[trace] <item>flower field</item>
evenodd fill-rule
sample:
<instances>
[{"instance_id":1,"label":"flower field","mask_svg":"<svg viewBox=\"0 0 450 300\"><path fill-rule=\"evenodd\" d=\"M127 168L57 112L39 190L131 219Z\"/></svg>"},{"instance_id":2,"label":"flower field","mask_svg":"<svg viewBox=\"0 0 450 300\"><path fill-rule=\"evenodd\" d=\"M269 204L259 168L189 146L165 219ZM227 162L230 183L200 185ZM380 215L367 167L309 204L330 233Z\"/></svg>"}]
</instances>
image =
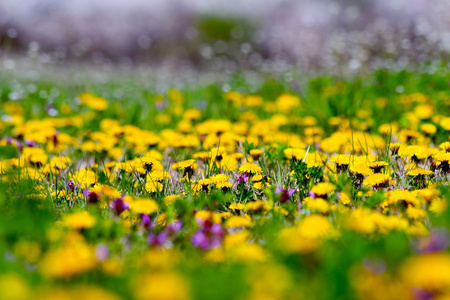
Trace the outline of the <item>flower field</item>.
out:
<instances>
[{"instance_id":1,"label":"flower field","mask_svg":"<svg viewBox=\"0 0 450 300\"><path fill-rule=\"evenodd\" d=\"M341 79L324 77L310 79L297 86L281 80L269 79L251 83L238 76L227 83L160 90L139 84L97 83L81 86L52 85L45 82L30 83L25 80L1 80L0 89L0 299L162 299L166 300L199 299L448 299L450 295L450 212L447 208L450 197L450 98L448 73L420 74L379 71L362 78Z\"/></svg>"}]
</instances>

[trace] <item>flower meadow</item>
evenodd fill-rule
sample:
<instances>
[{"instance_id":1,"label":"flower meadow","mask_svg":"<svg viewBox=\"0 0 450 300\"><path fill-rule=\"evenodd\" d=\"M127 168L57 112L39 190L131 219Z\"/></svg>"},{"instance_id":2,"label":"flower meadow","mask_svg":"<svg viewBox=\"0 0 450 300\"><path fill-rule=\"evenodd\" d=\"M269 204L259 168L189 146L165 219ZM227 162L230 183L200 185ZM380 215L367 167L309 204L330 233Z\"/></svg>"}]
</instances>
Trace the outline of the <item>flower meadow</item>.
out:
<instances>
[{"instance_id":1,"label":"flower meadow","mask_svg":"<svg viewBox=\"0 0 450 300\"><path fill-rule=\"evenodd\" d=\"M450 212L447 208L450 194L450 109L449 74L443 72L432 74L393 73L379 71L362 78L313 77L296 87L285 80L267 79L254 83L236 75L225 85L191 86L161 90L144 85L112 82L68 86L14 79L3 80L0 86L0 283L1 299L321 299L448 299L450 295Z\"/></svg>"}]
</instances>

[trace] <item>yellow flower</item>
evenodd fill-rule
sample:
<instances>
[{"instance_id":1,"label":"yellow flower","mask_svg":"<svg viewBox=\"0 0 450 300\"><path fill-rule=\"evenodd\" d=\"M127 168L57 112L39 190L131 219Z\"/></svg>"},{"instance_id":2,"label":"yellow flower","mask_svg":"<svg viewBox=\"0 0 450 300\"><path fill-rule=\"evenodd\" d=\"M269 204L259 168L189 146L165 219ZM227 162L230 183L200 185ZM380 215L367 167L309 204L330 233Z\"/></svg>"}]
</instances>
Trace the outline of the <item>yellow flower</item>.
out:
<instances>
[{"instance_id":1,"label":"yellow flower","mask_svg":"<svg viewBox=\"0 0 450 300\"><path fill-rule=\"evenodd\" d=\"M201 117L201 111L197 109L193 108L195 109L188 109L184 112L183 117L183 119L196 120L200 119Z\"/></svg>"},{"instance_id":2,"label":"yellow flower","mask_svg":"<svg viewBox=\"0 0 450 300\"><path fill-rule=\"evenodd\" d=\"M211 184L211 180L209 179L201 179L192 185L192 190L196 192L201 191L207 191L208 189L209 184Z\"/></svg>"},{"instance_id":3,"label":"yellow flower","mask_svg":"<svg viewBox=\"0 0 450 300\"><path fill-rule=\"evenodd\" d=\"M76 242L66 245L64 245L58 249L47 252L41 261L39 270L45 275L52 277L70 277L93 269L98 263L98 262L95 256L95 252L93 248L83 242Z\"/></svg>"},{"instance_id":4,"label":"yellow flower","mask_svg":"<svg viewBox=\"0 0 450 300\"><path fill-rule=\"evenodd\" d=\"M450 141L447 141L442 143L438 146L446 152L450 152Z\"/></svg>"},{"instance_id":5,"label":"yellow flower","mask_svg":"<svg viewBox=\"0 0 450 300\"><path fill-rule=\"evenodd\" d=\"M270 258L269 254L263 247L258 244L252 243L243 243L231 248L230 252L232 259L242 263L258 263L266 261Z\"/></svg>"},{"instance_id":6,"label":"yellow flower","mask_svg":"<svg viewBox=\"0 0 450 300\"><path fill-rule=\"evenodd\" d=\"M262 173L262 171L261 167L254 163L245 163L239 168L239 172L243 173L260 174Z\"/></svg>"},{"instance_id":7,"label":"yellow flower","mask_svg":"<svg viewBox=\"0 0 450 300\"><path fill-rule=\"evenodd\" d=\"M14 274L2 274L0 277L0 284L1 298L4 300L21 300L32 299L33 297L31 293L30 287L28 285L26 281L19 276Z\"/></svg>"},{"instance_id":8,"label":"yellow flower","mask_svg":"<svg viewBox=\"0 0 450 300\"><path fill-rule=\"evenodd\" d=\"M239 233L229 234L225 235L224 240L224 245L226 248L231 247L244 243L248 241L251 235L249 230L245 229L244 230L237 232Z\"/></svg>"},{"instance_id":9,"label":"yellow flower","mask_svg":"<svg viewBox=\"0 0 450 300\"><path fill-rule=\"evenodd\" d=\"M429 189L423 189L417 190L415 191L418 196L427 202L430 202L439 195L439 191L437 189L431 188L427 188Z\"/></svg>"},{"instance_id":10,"label":"yellow flower","mask_svg":"<svg viewBox=\"0 0 450 300\"><path fill-rule=\"evenodd\" d=\"M206 221L210 221L213 223L221 223L222 219L221 215L220 214L216 212L212 212L207 210L201 210L197 212L196 211L195 218L197 218L202 219Z\"/></svg>"},{"instance_id":11,"label":"yellow flower","mask_svg":"<svg viewBox=\"0 0 450 300\"><path fill-rule=\"evenodd\" d=\"M378 187L389 184L390 176L386 174L376 173L378 174L374 174L367 177L363 182L364 185L369 185L377 187Z\"/></svg>"},{"instance_id":12,"label":"yellow flower","mask_svg":"<svg viewBox=\"0 0 450 300\"><path fill-rule=\"evenodd\" d=\"M350 167L350 171L351 171L357 175L361 175L365 176L372 175L373 173L372 169L367 166L367 164L363 163L360 163L356 164L352 164Z\"/></svg>"},{"instance_id":13,"label":"yellow flower","mask_svg":"<svg viewBox=\"0 0 450 300\"><path fill-rule=\"evenodd\" d=\"M297 160L301 160L305 158L306 154L306 150L298 148L288 148L283 151L286 158L290 159L294 158Z\"/></svg>"},{"instance_id":14,"label":"yellow flower","mask_svg":"<svg viewBox=\"0 0 450 300\"><path fill-rule=\"evenodd\" d=\"M450 117L446 117L442 119L439 124L441 124L439 125L447 131L450 131Z\"/></svg>"},{"instance_id":15,"label":"yellow flower","mask_svg":"<svg viewBox=\"0 0 450 300\"><path fill-rule=\"evenodd\" d=\"M245 204L245 208L243 209L250 211L267 211L271 209L270 205L263 200L260 200L256 201L252 201Z\"/></svg>"},{"instance_id":16,"label":"yellow flower","mask_svg":"<svg viewBox=\"0 0 450 300\"><path fill-rule=\"evenodd\" d=\"M175 273L151 273L144 275L140 275L138 279L135 282L135 287L134 289L136 298L140 300L185 300L190 298L189 286L186 280L181 276Z\"/></svg>"},{"instance_id":17,"label":"yellow flower","mask_svg":"<svg viewBox=\"0 0 450 300\"><path fill-rule=\"evenodd\" d=\"M279 237L282 250L292 253L293 252L307 253L316 250L321 240L325 238L333 236L336 233L330 222L326 217L319 215L310 215L301 220L297 227L287 227L281 230Z\"/></svg>"},{"instance_id":18,"label":"yellow flower","mask_svg":"<svg viewBox=\"0 0 450 300\"><path fill-rule=\"evenodd\" d=\"M147 192L152 193L163 190L163 184L162 184L159 182L154 181L150 181L145 184L145 188Z\"/></svg>"},{"instance_id":19,"label":"yellow flower","mask_svg":"<svg viewBox=\"0 0 450 300\"><path fill-rule=\"evenodd\" d=\"M331 161L336 163L339 166L348 166L351 162L353 158L353 156L348 154L342 154L335 156L331 157Z\"/></svg>"},{"instance_id":20,"label":"yellow flower","mask_svg":"<svg viewBox=\"0 0 450 300\"><path fill-rule=\"evenodd\" d=\"M194 164L195 166L195 160L193 159L189 159L191 160L187 160L176 163L172 165L172 169L177 170L182 170L188 168L193 168Z\"/></svg>"},{"instance_id":21,"label":"yellow flower","mask_svg":"<svg viewBox=\"0 0 450 300\"><path fill-rule=\"evenodd\" d=\"M409 218L414 219L422 219L426 217L427 215L426 211L420 208L416 208L411 206L407 208L406 213Z\"/></svg>"},{"instance_id":22,"label":"yellow flower","mask_svg":"<svg viewBox=\"0 0 450 300\"><path fill-rule=\"evenodd\" d=\"M179 195L170 195L166 196L163 200L166 205L169 205L176 201L177 199L181 199L181 196Z\"/></svg>"},{"instance_id":23,"label":"yellow flower","mask_svg":"<svg viewBox=\"0 0 450 300\"><path fill-rule=\"evenodd\" d=\"M148 173L146 177L147 177L147 181L161 181L171 177L171 176L168 172L160 170L156 170L149 173Z\"/></svg>"},{"instance_id":24,"label":"yellow flower","mask_svg":"<svg viewBox=\"0 0 450 300\"><path fill-rule=\"evenodd\" d=\"M328 203L328 202L321 198L315 198L307 197L304 201L304 202L309 210L310 209L312 212L317 211L324 213L328 212L330 210L330 206Z\"/></svg>"},{"instance_id":25,"label":"yellow flower","mask_svg":"<svg viewBox=\"0 0 450 300\"><path fill-rule=\"evenodd\" d=\"M329 193L334 192L332 191L336 190L336 186L333 184L329 182L322 182L317 184L312 187L311 192L318 196L325 196Z\"/></svg>"},{"instance_id":26,"label":"yellow flower","mask_svg":"<svg viewBox=\"0 0 450 300\"><path fill-rule=\"evenodd\" d=\"M293 111L293 109L298 108L300 105L300 99L297 97L292 95L286 94L281 94L276 100L276 106L278 110L284 113L289 113Z\"/></svg>"},{"instance_id":27,"label":"yellow flower","mask_svg":"<svg viewBox=\"0 0 450 300\"><path fill-rule=\"evenodd\" d=\"M401 276L406 284L411 287L421 288L430 291L448 291L450 288L450 255L446 253L432 253L409 258L401 267Z\"/></svg>"},{"instance_id":28,"label":"yellow flower","mask_svg":"<svg viewBox=\"0 0 450 300\"><path fill-rule=\"evenodd\" d=\"M84 93L79 96L81 103L94 110L102 111L108 108L109 105L106 99L99 97L93 95L89 93Z\"/></svg>"},{"instance_id":29,"label":"yellow flower","mask_svg":"<svg viewBox=\"0 0 450 300\"><path fill-rule=\"evenodd\" d=\"M229 209L236 209L241 210L245 208L245 205L241 203L233 203L229 205Z\"/></svg>"},{"instance_id":30,"label":"yellow flower","mask_svg":"<svg viewBox=\"0 0 450 300\"><path fill-rule=\"evenodd\" d=\"M387 162L383 161L375 161L373 162L369 162L367 165L368 167L374 171L374 173L378 173L382 170L381 169L389 165Z\"/></svg>"},{"instance_id":31,"label":"yellow flower","mask_svg":"<svg viewBox=\"0 0 450 300\"><path fill-rule=\"evenodd\" d=\"M447 206L448 206L446 199L436 198L431 202L430 208L429 206L430 211L438 215L439 215L445 211L447 210Z\"/></svg>"},{"instance_id":32,"label":"yellow flower","mask_svg":"<svg viewBox=\"0 0 450 300\"><path fill-rule=\"evenodd\" d=\"M232 216L225 222L224 227L228 228L229 227L247 227L251 226L251 219L249 218L244 217L240 216Z\"/></svg>"},{"instance_id":33,"label":"yellow flower","mask_svg":"<svg viewBox=\"0 0 450 300\"><path fill-rule=\"evenodd\" d=\"M138 214L151 214L157 211L158 211L158 205L155 200L151 199L139 199L130 204L130 209L133 213Z\"/></svg>"},{"instance_id":34,"label":"yellow flower","mask_svg":"<svg viewBox=\"0 0 450 300\"><path fill-rule=\"evenodd\" d=\"M418 169L414 169L407 172L406 175L413 176L417 176L432 175L434 174L433 171L429 170L422 169L416 168Z\"/></svg>"},{"instance_id":35,"label":"yellow flower","mask_svg":"<svg viewBox=\"0 0 450 300\"><path fill-rule=\"evenodd\" d=\"M345 192L341 192L340 195L339 202L345 205L346 205L352 202L352 201L349 195Z\"/></svg>"},{"instance_id":36,"label":"yellow flower","mask_svg":"<svg viewBox=\"0 0 450 300\"><path fill-rule=\"evenodd\" d=\"M152 172L156 170L162 170L163 168L163 167L160 161L153 157L145 156L141 158L141 161L144 166L144 167L148 172Z\"/></svg>"},{"instance_id":37,"label":"yellow flower","mask_svg":"<svg viewBox=\"0 0 450 300\"><path fill-rule=\"evenodd\" d=\"M79 212L70 214L63 216L62 222L61 223L65 226L70 227L76 229L85 229L93 227L96 223L96 220L89 212L85 211L81 211L83 212Z\"/></svg>"},{"instance_id":38,"label":"yellow flower","mask_svg":"<svg viewBox=\"0 0 450 300\"><path fill-rule=\"evenodd\" d=\"M262 151L259 149L254 149L250 150L250 155L256 160L260 158L262 154Z\"/></svg>"},{"instance_id":39,"label":"yellow flower","mask_svg":"<svg viewBox=\"0 0 450 300\"><path fill-rule=\"evenodd\" d=\"M433 113L433 107L429 104L424 104L417 106L414 110L414 111L416 115L419 119L427 119L431 117Z\"/></svg>"},{"instance_id":40,"label":"yellow flower","mask_svg":"<svg viewBox=\"0 0 450 300\"><path fill-rule=\"evenodd\" d=\"M430 123L425 123L427 124L423 124L420 126L420 130L424 132L424 133L428 135L432 135L432 134L436 133L437 129L435 125Z\"/></svg>"}]
</instances>

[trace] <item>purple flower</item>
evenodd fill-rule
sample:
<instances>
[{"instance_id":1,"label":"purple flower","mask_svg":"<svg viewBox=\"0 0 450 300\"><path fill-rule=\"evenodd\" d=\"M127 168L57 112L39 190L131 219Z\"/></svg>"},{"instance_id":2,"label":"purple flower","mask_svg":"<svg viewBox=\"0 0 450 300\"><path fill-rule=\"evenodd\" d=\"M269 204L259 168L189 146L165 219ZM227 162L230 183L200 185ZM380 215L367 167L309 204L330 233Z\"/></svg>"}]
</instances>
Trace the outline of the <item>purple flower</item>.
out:
<instances>
[{"instance_id":1,"label":"purple flower","mask_svg":"<svg viewBox=\"0 0 450 300\"><path fill-rule=\"evenodd\" d=\"M27 146L28 147L32 147L36 146L36 142L35 142L32 140L25 140L25 142Z\"/></svg>"},{"instance_id":2,"label":"purple flower","mask_svg":"<svg viewBox=\"0 0 450 300\"><path fill-rule=\"evenodd\" d=\"M242 183L241 182L249 183L248 182L249 178L249 174L248 173L244 173L244 174L238 177L237 182L238 185Z\"/></svg>"},{"instance_id":3,"label":"purple flower","mask_svg":"<svg viewBox=\"0 0 450 300\"><path fill-rule=\"evenodd\" d=\"M171 223L167 226L167 230L169 234L169 235L173 235L181 230L183 224L181 220L178 220Z\"/></svg>"},{"instance_id":4,"label":"purple flower","mask_svg":"<svg viewBox=\"0 0 450 300\"><path fill-rule=\"evenodd\" d=\"M322 150L320 146L320 142L317 142L316 141L315 146L318 152L322 152Z\"/></svg>"},{"instance_id":5,"label":"purple flower","mask_svg":"<svg viewBox=\"0 0 450 300\"><path fill-rule=\"evenodd\" d=\"M90 194L89 189L86 188L82 190L82 192L83 196L87 198L89 195Z\"/></svg>"},{"instance_id":6,"label":"purple flower","mask_svg":"<svg viewBox=\"0 0 450 300\"><path fill-rule=\"evenodd\" d=\"M124 211L128 209L129 209L129 203L125 202L122 198L119 198L111 202L111 209L112 207L115 211L117 215L119 215Z\"/></svg>"},{"instance_id":7,"label":"purple flower","mask_svg":"<svg viewBox=\"0 0 450 300\"><path fill-rule=\"evenodd\" d=\"M20 152L22 152L23 148L23 145L18 141L16 141L16 144Z\"/></svg>"},{"instance_id":8,"label":"purple flower","mask_svg":"<svg viewBox=\"0 0 450 300\"><path fill-rule=\"evenodd\" d=\"M316 196L312 191L308 191L309 195L309 197L314 198L316 198Z\"/></svg>"},{"instance_id":9,"label":"purple flower","mask_svg":"<svg viewBox=\"0 0 450 300\"><path fill-rule=\"evenodd\" d=\"M95 249L95 257L98 259L96 260L102 261L108 258L109 256L109 249L107 245L103 243L101 243L97 245Z\"/></svg>"},{"instance_id":10,"label":"purple flower","mask_svg":"<svg viewBox=\"0 0 450 300\"><path fill-rule=\"evenodd\" d=\"M193 236L191 237L191 241L194 246L202 249L203 250L207 250L209 247L209 240L205 233L201 230L197 230Z\"/></svg>"},{"instance_id":11,"label":"purple flower","mask_svg":"<svg viewBox=\"0 0 450 300\"><path fill-rule=\"evenodd\" d=\"M287 190L283 188L280 186L279 186L275 189L275 193L277 194L281 194L280 201L282 203L288 202L289 201L291 196L295 193L295 189L294 188Z\"/></svg>"},{"instance_id":12,"label":"purple flower","mask_svg":"<svg viewBox=\"0 0 450 300\"><path fill-rule=\"evenodd\" d=\"M432 230L429 236L420 238L414 241L413 242L413 246L415 251L422 254L429 253L444 251L448 248L450 244L448 231L445 229L436 229Z\"/></svg>"},{"instance_id":13,"label":"purple flower","mask_svg":"<svg viewBox=\"0 0 450 300\"><path fill-rule=\"evenodd\" d=\"M221 225L216 223L212 224L211 222L205 222L201 229L197 230L191 238L191 240L194 246L202 249L203 250L213 249L219 247L222 243L224 235L224 230Z\"/></svg>"},{"instance_id":14,"label":"purple flower","mask_svg":"<svg viewBox=\"0 0 450 300\"><path fill-rule=\"evenodd\" d=\"M152 229L153 227L153 225L151 221L150 215L146 214L142 214L141 218L142 220L142 226L147 229Z\"/></svg>"},{"instance_id":15,"label":"purple flower","mask_svg":"<svg viewBox=\"0 0 450 300\"><path fill-rule=\"evenodd\" d=\"M88 194L87 195L88 201L91 203L97 203L99 199L100 195L94 192L89 192L89 190L88 189L84 189L83 192L84 195Z\"/></svg>"},{"instance_id":16,"label":"purple flower","mask_svg":"<svg viewBox=\"0 0 450 300\"><path fill-rule=\"evenodd\" d=\"M431 300L431 299L435 298L435 294L427 290L417 287L413 287L412 290L412 292L414 299L421 300Z\"/></svg>"},{"instance_id":17,"label":"purple flower","mask_svg":"<svg viewBox=\"0 0 450 300\"><path fill-rule=\"evenodd\" d=\"M224 230L220 224L215 223L215 224L212 225L210 230L213 236L215 236L220 237L220 238L224 236Z\"/></svg>"},{"instance_id":18,"label":"purple flower","mask_svg":"<svg viewBox=\"0 0 450 300\"><path fill-rule=\"evenodd\" d=\"M161 246L166 243L166 242L168 239L167 233L163 231L158 234L150 233L147 237L147 242L152 246Z\"/></svg>"}]
</instances>

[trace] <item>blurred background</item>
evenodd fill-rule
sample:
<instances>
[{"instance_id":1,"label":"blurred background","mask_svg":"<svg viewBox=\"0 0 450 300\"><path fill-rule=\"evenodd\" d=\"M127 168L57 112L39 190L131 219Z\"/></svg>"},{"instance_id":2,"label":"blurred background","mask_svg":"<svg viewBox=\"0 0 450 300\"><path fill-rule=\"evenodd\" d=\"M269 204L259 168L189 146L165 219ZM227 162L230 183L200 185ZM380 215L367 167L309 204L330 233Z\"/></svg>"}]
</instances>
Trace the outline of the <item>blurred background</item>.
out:
<instances>
[{"instance_id":1,"label":"blurred background","mask_svg":"<svg viewBox=\"0 0 450 300\"><path fill-rule=\"evenodd\" d=\"M85 64L105 69L118 68L128 69L150 67L157 68L168 67L174 70L192 69L228 73L241 69L280 73L294 68L306 72L366 72L375 68L412 68L422 65L442 65L447 63L450 51L450 0L301 0L244 0L239 2L223 0L1 0L0 5L0 68L14 69L27 64L46 64L50 65Z\"/></svg>"}]
</instances>

